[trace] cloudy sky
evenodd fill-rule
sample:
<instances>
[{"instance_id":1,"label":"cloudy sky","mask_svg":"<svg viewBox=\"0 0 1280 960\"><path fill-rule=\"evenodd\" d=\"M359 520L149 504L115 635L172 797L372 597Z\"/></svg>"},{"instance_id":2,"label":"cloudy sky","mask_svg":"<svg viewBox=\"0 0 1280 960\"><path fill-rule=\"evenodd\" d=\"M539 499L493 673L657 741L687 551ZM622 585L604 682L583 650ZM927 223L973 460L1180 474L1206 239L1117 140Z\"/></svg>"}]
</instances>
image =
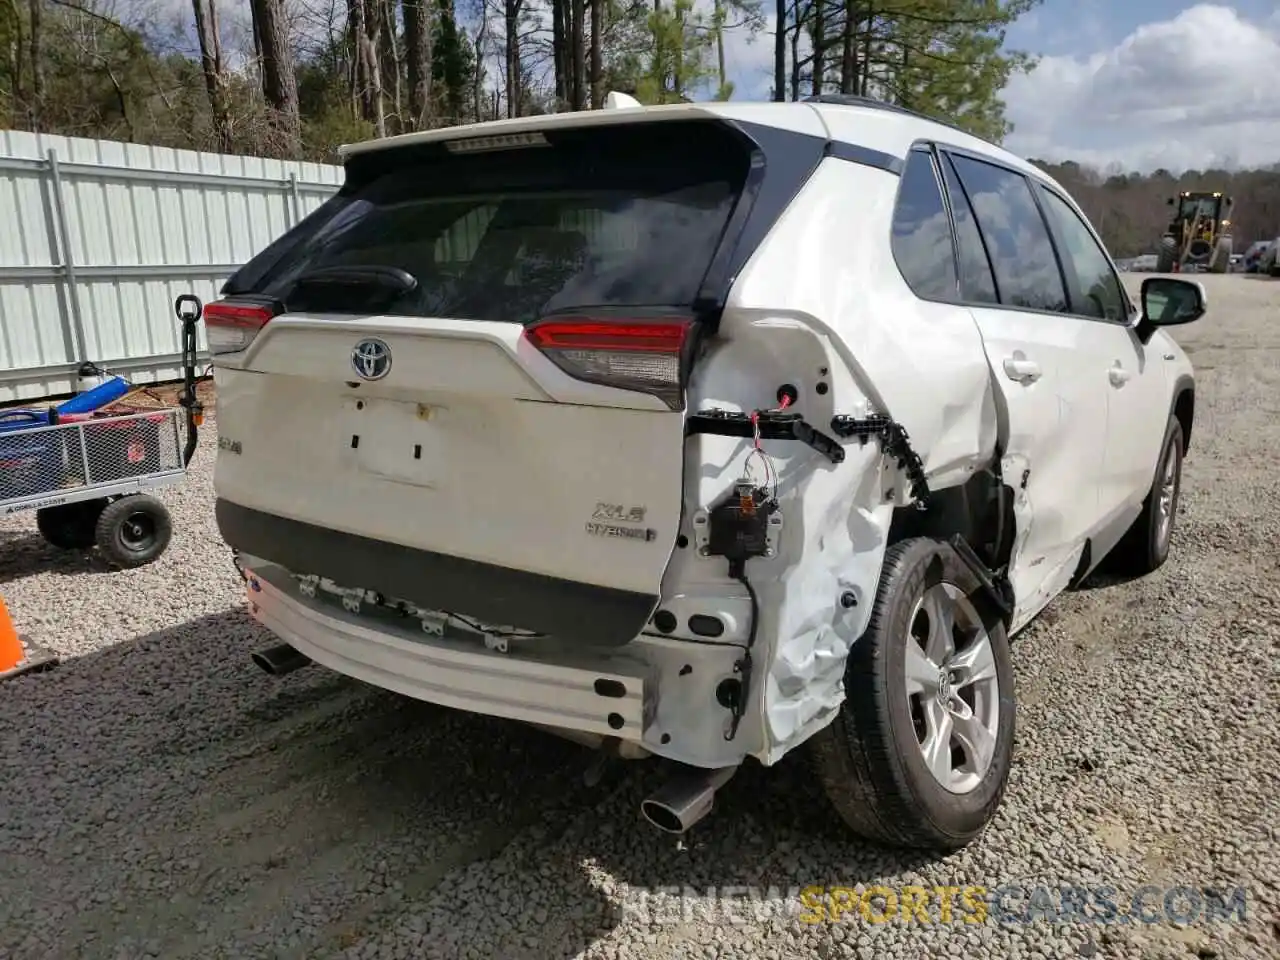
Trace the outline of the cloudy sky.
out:
<instances>
[{"instance_id":1,"label":"cloudy sky","mask_svg":"<svg viewBox=\"0 0 1280 960\"><path fill-rule=\"evenodd\" d=\"M1019 154L1049 159L1072 159L1100 166L1116 163L1138 170L1270 165L1280 161L1280 5L1274 0L1247 0L1218 4L1162 0L1049 0L1010 28L1007 45L1041 57L1034 72L1014 78L1005 92L1008 115L1016 128L1005 144ZM768 97L772 35L765 34L753 43L735 37L731 60L738 84L737 100Z\"/></svg>"}]
</instances>

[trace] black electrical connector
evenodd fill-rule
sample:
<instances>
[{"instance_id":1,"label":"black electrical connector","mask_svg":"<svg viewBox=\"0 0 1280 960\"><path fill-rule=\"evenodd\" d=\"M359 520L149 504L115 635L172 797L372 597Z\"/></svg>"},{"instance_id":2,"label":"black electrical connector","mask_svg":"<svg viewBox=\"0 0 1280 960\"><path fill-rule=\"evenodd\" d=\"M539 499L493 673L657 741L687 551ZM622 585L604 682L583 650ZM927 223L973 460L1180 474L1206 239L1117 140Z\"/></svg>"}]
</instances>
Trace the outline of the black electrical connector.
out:
<instances>
[{"instance_id":1,"label":"black electrical connector","mask_svg":"<svg viewBox=\"0 0 1280 960\"><path fill-rule=\"evenodd\" d=\"M737 484L729 496L708 513L708 555L725 557L729 564L729 575L743 585L751 601L751 617L747 643L742 656L735 664L735 671L742 676L741 692L731 706L731 722L724 739L734 740L748 701L753 667L752 654L759 616L759 605L756 593L746 574L747 559L767 555L769 518L777 509L777 504L766 489L744 481Z\"/></svg>"},{"instance_id":2,"label":"black electrical connector","mask_svg":"<svg viewBox=\"0 0 1280 960\"><path fill-rule=\"evenodd\" d=\"M708 513L708 553L713 556L723 556L729 561L730 575L737 579L742 577L747 559L765 555L768 548L767 538L769 516L777 510L777 503L770 498L768 491L749 482L740 482L726 499Z\"/></svg>"}]
</instances>

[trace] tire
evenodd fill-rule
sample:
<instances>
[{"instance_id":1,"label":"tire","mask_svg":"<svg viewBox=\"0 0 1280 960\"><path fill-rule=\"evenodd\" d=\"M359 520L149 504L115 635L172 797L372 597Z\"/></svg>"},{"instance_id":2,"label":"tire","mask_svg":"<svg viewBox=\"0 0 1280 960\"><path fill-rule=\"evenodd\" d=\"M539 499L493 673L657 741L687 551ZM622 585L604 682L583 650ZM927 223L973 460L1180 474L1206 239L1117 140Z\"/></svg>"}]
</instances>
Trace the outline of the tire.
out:
<instances>
[{"instance_id":1,"label":"tire","mask_svg":"<svg viewBox=\"0 0 1280 960\"><path fill-rule=\"evenodd\" d=\"M1143 576L1161 568L1168 558L1180 494L1181 469L1185 450L1182 427L1176 416L1171 416L1167 425L1151 487L1143 503L1142 512L1108 556L1105 565L1108 572L1130 576Z\"/></svg>"},{"instance_id":2,"label":"tire","mask_svg":"<svg viewBox=\"0 0 1280 960\"><path fill-rule=\"evenodd\" d=\"M1176 245L1172 238L1166 237L1161 239L1158 254L1156 273L1168 273L1172 272L1176 255Z\"/></svg>"},{"instance_id":3,"label":"tire","mask_svg":"<svg viewBox=\"0 0 1280 960\"><path fill-rule=\"evenodd\" d=\"M44 539L54 547L65 550L84 550L92 547L96 541L96 524L108 501L104 498L38 509L36 513L37 529Z\"/></svg>"},{"instance_id":4,"label":"tire","mask_svg":"<svg viewBox=\"0 0 1280 960\"><path fill-rule=\"evenodd\" d=\"M834 809L854 833L874 843L936 852L954 851L973 841L991 821L1002 800L1012 764L1016 721L1012 664L1006 630L978 580L950 545L926 538L910 538L887 550L869 626L850 651L845 680L846 698L833 722L808 741L815 770ZM951 718L935 695L907 692L908 650L922 651L911 632L928 625L928 608L935 601L944 603L958 622L975 629L969 635L987 638L990 657L980 699L971 685L952 688L971 692L966 700L971 718L976 702L994 709L986 715L991 757L984 771L980 764L956 790L948 789L927 767L919 730L928 729L926 716ZM941 678L934 674L930 679L935 688Z\"/></svg>"},{"instance_id":5,"label":"tire","mask_svg":"<svg viewBox=\"0 0 1280 960\"><path fill-rule=\"evenodd\" d=\"M95 540L99 550L108 563L120 569L130 569L151 563L165 551L172 537L172 525L169 513L160 501L148 495L135 494L122 497L109 504L98 519Z\"/></svg>"},{"instance_id":6,"label":"tire","mask_svg":"<svg viewBox=\"0 0 1280 960\"><path fill-rule=\"evenodd\" d=\"M1232 244L1230 240L1224 238L1219 240L1214 249L1209 265L1210 272L1219 274L1229 272L1232 249Z\"/></svg>"}]
</instances>

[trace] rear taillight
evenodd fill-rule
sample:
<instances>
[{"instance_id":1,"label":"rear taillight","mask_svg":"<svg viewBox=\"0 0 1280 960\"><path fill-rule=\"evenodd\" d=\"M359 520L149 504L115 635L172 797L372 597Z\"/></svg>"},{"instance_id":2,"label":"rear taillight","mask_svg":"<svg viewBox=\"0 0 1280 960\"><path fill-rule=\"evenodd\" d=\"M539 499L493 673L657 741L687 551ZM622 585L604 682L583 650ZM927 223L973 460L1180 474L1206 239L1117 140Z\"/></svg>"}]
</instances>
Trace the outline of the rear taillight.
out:
<instances>
[{"instance_id":1,"label":"rear taillight","mask_svg":"<svg viewBox=\"0 0 1280 960\"><path fill-rule=\"evenodd\" d=\"M210 355L215 355L239 352L247 348L263 327L277 312L270 306L258 303L221 300L210 303L204 307L203 316Z\"/></svg>"},{"instance_id":2,"label":"rear taillight","mask_svg":"<svg viewBox=\"0 0 1280 960\"><path fill-rule=\"evenodd\" d=\"M672 410L682 410L686 363L694 322L685 318L652 320L562 318L541 321L526 328L525 335L532 345L573 378L620 389L642 392L658 397Z\"/></svg>"}]
</instances>

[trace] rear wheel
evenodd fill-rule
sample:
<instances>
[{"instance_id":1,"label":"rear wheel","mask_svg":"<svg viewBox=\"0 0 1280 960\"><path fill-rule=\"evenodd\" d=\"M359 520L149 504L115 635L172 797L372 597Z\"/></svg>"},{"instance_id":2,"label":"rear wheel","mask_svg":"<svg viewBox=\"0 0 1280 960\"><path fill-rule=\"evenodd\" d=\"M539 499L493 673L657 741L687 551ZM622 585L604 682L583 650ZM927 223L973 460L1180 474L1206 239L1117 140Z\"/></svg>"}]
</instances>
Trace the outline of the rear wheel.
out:
<instances>
[{"instance_id":1,"label":"rear wheel","mask_svg":"<svg viewBox=\"0 0 1280 960\"><path fill-rule=\"evenodd\" d=\"M56 548L67 550L79 550L91 548L95 544L97 520L109 501L104 498L43 508L36 511L37 529L46 541Z\"/></svg>"},{"instance_id":2,"label":"rear wheel","mask_svg":"<svg viewBox=\"0 0 1280 960\"><path fill-rule=\"evenodd\" d=\"M105 508L98 520L95 539L99 550L107 561L114 566L127 569L141 566L152 562L162 554L171 540L172 526L169 513L160 501L148 495L129 495L114 501Z\"/></svg>"},{"instance_id":3,"label":"rear wheel","mask_svg":"<svg viewBox=\"0 0 1280 960\"><path fill-rule=\"evenodd\" d=\"M1140 576L1153 572L1163 565L1168 558L1180 493L1181 470L1184 452L1183 430L1176 416L1170 416L1153 482L1143 505L1142 512L1104 562L1108 572L1133 576Z\"/></svg>"},{"instance_id":4,"label":"rear wheel","mask_svg":"<svg viewBox=\"0 0 1280 960\"><path fill-rule=\"evenodd\" d=\"M1217 273L1225 273L1229 271L1230 261L1232 250L1232 243L1230 239L1222 238L1216 244L1209 265L1210 272Z\"/></svg>"},{"instance_id":5,"label":"rear wheel","mask_svg":"<svg viewBox=\"0 0 1280 960\"><path fill-rule=\"evenodd\" d=\"M1016 721L1011 658L1005 626L990 608L979 581L948 544L916 537L888 549L869 626L850 651L845 682L846 699L833 723L809 741L816 770L837 813L859 836L888 845L939 851L961 848L977 837L997 811L1010 774Z\"/></svg>"}]
</instances>

